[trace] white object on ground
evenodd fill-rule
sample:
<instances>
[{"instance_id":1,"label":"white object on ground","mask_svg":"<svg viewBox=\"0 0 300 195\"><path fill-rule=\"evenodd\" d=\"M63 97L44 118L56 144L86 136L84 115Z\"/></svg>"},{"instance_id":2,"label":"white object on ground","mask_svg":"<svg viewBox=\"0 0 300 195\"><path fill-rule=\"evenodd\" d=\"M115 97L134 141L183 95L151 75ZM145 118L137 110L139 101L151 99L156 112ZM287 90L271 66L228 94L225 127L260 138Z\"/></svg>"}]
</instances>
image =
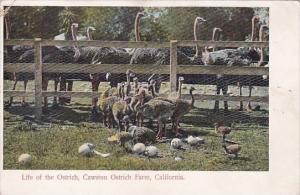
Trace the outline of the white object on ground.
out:
<instances>
[{"instance_id":1,"label":"white object on ground","mask_svg":"<svg viewBox=\"0 0 300 195\"><path fill-rule=\"evenodd\" d=\"M189 136L186 140L188 144L193 145L195 145L200 144L204 142L204 139L200 137Z\"/></svg>"},{"instance_id":2,"label":"white object on ground","mask_svg":"<svg viewBox=\"0 0 300 195\"><path fill-rule=\"evenodd\" d=\"M157 147L153 146L149 146L147 147L146 147L145 151L145 155L149 156L150 157L154 157L158 155L159 151Z\"/></svg>"},{"instance_id":3,"label":"white object on ground","mask_svg":"<svg viewBox=\"0 0 300 195\"><path fill-rule=\"evenodd\" d=\"M132 152L137 154L141 154L145 152L146 148L146 146L142 143L138 143L134 145L132 149Z\"/></svg>"},{"instance_id":4,"label":"white object on ground","mask_svg":"<svg viewBox=\"0 0 300 195\"><path fill-rule=\"evenodd\" d=\"M25 154L21 154L18 159L18 162L22 165L30 165L32 161L32 158L30 154L24 153Z\"/></svg>"},{"instance_id":5,"label":"white object on ground","mask_svg":"<svg viewBox=\"0 0 300 195\"><path fill-rule=\"evenodd\" d=\"M173 138L175 139L172 139L171 144L172 147L176 149L178 149L182 147L182 143L181 139L177 138Z\"/></svg>"},{"instance_id":6,"label":"white object on ground","mask_svg":"<svg viewBox=\"0 0 300 195\"><path fill-rule=\"evenodd\" d=\"M78 152L80 154L84 156L88 156L92 154L92 153L96 153L95 154L105 158L106 157L110 156L110 153L104 154L97 151L95 149L96 146L94 144L90 143L85 143L79 147Z\"/></svg>"},{"instance_id":7,"label":"white object on ground","mask_svg":"<svg viewBox=\"0 0 300 195\"><path fill-rule=\"evenodd\" d=\"M174 160L177 161L181 161L183 159L180 157L175 157Z\"/></svg>"}]
</instances>

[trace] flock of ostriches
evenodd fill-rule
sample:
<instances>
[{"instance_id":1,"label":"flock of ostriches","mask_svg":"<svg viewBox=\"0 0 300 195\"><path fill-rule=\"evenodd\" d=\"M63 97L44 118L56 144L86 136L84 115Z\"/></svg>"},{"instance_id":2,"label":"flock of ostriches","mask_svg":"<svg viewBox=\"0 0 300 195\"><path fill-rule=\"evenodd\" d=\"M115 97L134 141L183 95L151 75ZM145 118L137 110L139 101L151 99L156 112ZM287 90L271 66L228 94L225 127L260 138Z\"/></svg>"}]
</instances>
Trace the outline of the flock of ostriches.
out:
<instances>
[{"instance_id":1,"label":"flock of ostriches","mask_svg":"<svg viewBox=\"0 0 300 195\"><path fill-rule=\"evenodd\" d=\"M196 82L202 76L196 75L186 75L178 77L178 92L167 97L161 97L159 93L160 85L162 81L162 76L158 75L137 75L132 70L127 70L126 74L117 74L111 73L91 74L43 73L43 77L42 86L43 90L47 90L49 80L55 80L55 91L58 91L58 84L60 84L60 91L71 91L73 83L72 79L78 79L91 82L93 91L98 91L99 85L101 81L105 81L110 82L111 87L101 94L98 105L98 98L92 98L92 112L95 116L99 109L103 116L103 124L109 128L117 125L120 132L116 135L110 140L118 139L121 143L125 142L119 140L135 139L136 142L142 142L146 144L152 142L156 139L161 139L164 133L166 137L166 123L171 119L172 127L176 135L180 135L179 130L179 120L194 107L193 87L190 88L191 101L187 101L181 98L181 88L183 82L187 83ZM44 46L42 49L42 59L43 63L70 63L70 70L72 67L72 63L81 64L122 64L145 64L168 65L170 58L170 50L166 48L160 49L146 48L126 49L103 47L81 47L74 45L73 47L59 46ZM239 66L250 66L254 65L259 66L266 65L265 60L269 57L264 53L262 48L258 49L254 48L220 49L206 46L203 50L197 47L195 49L185 48L179 48L177 53L178 59L178 64L195 65L216 65ZM33 63L35 50L29 46L17 46L5 46L5 63ZM18 81L24 81L24 90L26 90L27 81L34 78L33 73L5 73L5 79L10 79L15 81L13 88L14 91ZM259 17L255 15L252 19L252 24L251 41L255 41L255 35L259 34L259 41L263 41L265 31L268 27L264 25L259 26ZM217 95L222 90L223 95L227 94L230 76L218 75L214 77L217 87ZM92 27L87 27L87 36L77 35L78 24L74 23L71 25L72 39L77 41L84 40L92 40L92 31L97 30ZM250 96L254 78L246 75L245 77L240 77L237 83L240 88L240 96L242 85L248 85ZM196 17L193 28L195 41L199 36L198 27L205 24L206 20L200 17ZM136 17L135 22L135 33L136 41L140 41L139 23L144 14L143 12L139 12ZM153 130L143 127L145 118L148 120L151 128L153 121L157 121L158 125L158 132L154 134ZM224 146L227 153L237 154L241 147L234 144L229 146ZM218 41L223 30L214 27L213 32L212 41ZM230 127L216 126L216 130L220 131L224 135L222 140L225 140L225 134L230 133ZM54 40L67 40L67 33L55 36ZM62 104L70 99L61 97L58 102ZM191 143L193 140L204 141L199 138L188 137ZM180 145L178 140L172 140L171 145ZM6 38L9 39L9 29L7 24L6 29ZM227 102L224 102L224 109L228 109ZM91 152L94 148L87 145L83 148L90 148ZM219 107L217 100L215 106L216 111ZM58 104L57 99L55 96L53 103ZM13 100L12 97L7 105L10 106ZM147 86L141 84L141 82L148 82ZM24 97L21 104L26 105ZM258 80L262 79L260 76L255 76ZM251 109L250 101L247 108ZM47 106L47 101L45 97L45 106ZM129 123L135 125L130 127ZM263 79L268 79L264 75ZM121 132L123 130L127 131L124 133ZM133 86L130 84L133 80ZM243 109L242 103L240 108Z\"/></svg>"}]
</instances>

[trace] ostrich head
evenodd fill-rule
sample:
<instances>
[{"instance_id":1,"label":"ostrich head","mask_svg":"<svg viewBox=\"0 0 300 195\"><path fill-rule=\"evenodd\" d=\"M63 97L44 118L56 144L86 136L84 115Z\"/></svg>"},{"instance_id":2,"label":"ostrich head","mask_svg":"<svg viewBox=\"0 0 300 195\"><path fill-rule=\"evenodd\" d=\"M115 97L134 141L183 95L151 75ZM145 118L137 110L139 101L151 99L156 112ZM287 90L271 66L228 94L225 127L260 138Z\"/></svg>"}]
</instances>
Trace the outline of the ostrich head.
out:
<instances>
[{"instance_id":1,"label":"ostrich head","mask_svg":"<svg viewBox=\"0 0 300 195\"><path fill-rule=\"evenodd\" d=\"M89 150L94 150L96 147L97 146L91 143L87 143L87 146L91 149Z\"/></svg>"},{"instance_id":2,"label":"ostrich head","mask_svg":"<svg viewBox=\"0 0 300 195\"><path fill-rule=\"evenodd\" d=\"M195 90L196 89L192 86L190 89L191 92Z\"/></svg>"},{"instance_id":3,"label":"ostrich head","mask_svg":"<svg viewBox=\"0 0 300 195\"><path fill-rule=\"evenodd\" d=\"M207 21L207 20L201 17L196 17L195 22L196 20L198 24L200 24Z\"/></svg>"},{"instance_id":4,"label":"ostrich head","mask_svg":"<svg viewBox=\"0 0 300 195\"><path fill-rule=\"evenodd\" d=\"M129 69L126 71L126 75L128 75L128 77L135 77L135 75L133 71Z\"/></svg>"},{"instance_id":5,"label":"ostrich head","mask_svg":"<svg viewBox=\"0 0 300 195\"><path fill-rule=\"evenodd\" d=\"M128 115L126 115L122 118L122 122L125 127L125 131L128 131L129 128L130 118Z\"/></svg>"},{"instance_id":6,"label":"ostrich head","mask_svg":"<svg viewBox=\"0 0 300 195\"><path fill-rule=\"evenodd\" d=\"M141 17L145 16L145 12L143 11L141 11L137 13L137 17L141 18Z\"/></svg>"},{"instance_id":7,"label":"ostrich head","mask_svg":"<svg viewBox=\"0 0 300 195\"><path fill-rule=\"evenodd\" d=\"M253 23L258 22L260 21L260 17L256 15L252 17L252 21Z\"/></svg>"}]
</instances>

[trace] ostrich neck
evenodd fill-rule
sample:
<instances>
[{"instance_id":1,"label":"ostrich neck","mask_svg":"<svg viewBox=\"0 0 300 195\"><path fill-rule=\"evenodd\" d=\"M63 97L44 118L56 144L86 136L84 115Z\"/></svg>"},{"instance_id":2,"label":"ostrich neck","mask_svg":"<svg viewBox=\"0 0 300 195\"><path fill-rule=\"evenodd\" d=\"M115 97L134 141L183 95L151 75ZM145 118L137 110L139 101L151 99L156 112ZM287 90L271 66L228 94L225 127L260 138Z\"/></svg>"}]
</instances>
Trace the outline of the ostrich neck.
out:
<instances>
[{"instance_id":1,"label":"ostrich neck","mask_svg":"<svg viewBox=\"0 0 300 195\"><path fill-rule=\"evenodd\" d=\"M120 85L118 89L118 94L121 99L122 97L122 87Z\"/></svg>"},{"instance_id":2,"label":"ostrich neck","mask_svg":"<svg viewBox=\"0 0 300 195\"><path fill-rule=\"evenodd\" d=\"M91 31L89 27L87 30L87 36L88 40L93 40L91 33Z\"/></svg>"},{"instance_id":3,"label":"ostrich neck","mask_svg":"<svg viewBox=\"0 0 300 195\"><path fill-rule=\"evenodd\" d=\"M263 63L264 59L264 48L262 47L260 48L261 52L259 64L259 66ZM261 30L260 28L259 36L259 40L260 42L264 41L263 37L264 33L263 27Z\"/></svg>"},{"instance_id":4,"label":"ostrich neck","mask_svg":"<svg viewBox=\"0 0 300 195\"><path fill-rule=\"evenodd\" d=\"M254 19L252 19L251 34L250 40L252 43L255 39L254 34L255 36L255 25L256 23ZM254 48L255 47L250 47L250 50L253 50Z\"/></svg>"},{"instance_id":5,"label":"ostrich neck","mask_svg":"<svg viewBox=\"0 0 300 195\"><path fill-rule=\"evenodd\" d=\"M179 99L181 99L182 86L182 82L180 80L179 82L179 87L177 97Z\"/></svg>"},{"instance_id":6,"label":"ostrich neck","mask_svg":"<svg viewBox=\"0 0 300 195\"><path fill-rule=\"evenodd\" d=\"M72 36L72 40L76 41L77 39L77 33L75 29L74 28L76 27L72 26L71 29Z\"/></svg>"},{"instance_id":7,"label":"ostrich neck","mask_svg":"<svg viewBox=\"0 0 300 195\"><path fill-rule=\"evenodd\" d=\"M194 40L197 41L198 40L198 36L197 29L198 23L197 18L194 23Z\"/></svg>"},{"instance_id":8,"label":"ostrich neck","mask_svg":"<svg viewBox=\"0 0 300 195\"><path fill-rule=\"evenodd\" d=\"M194 26L194 40L197 41L198 41L198 39L199 35L197 29L198 25L198 21L199 20L195 19ZM201 57L201 53L199 48L197 44L196 47L196 52L195 57Z\"/></svg>"},{"instance_id":9,"label":"ostrich neck","mask_svg":"<svg viewBox=\"0 0 300 195\"><path fill-rule=\"evenodd\" d=\"M121 93L122 95L121 94L123 101L125 98L124 86L122 86L121 89Z\"/></svg>"},{"instance_id":10,"label":"ostrich neck","mask_svg":"<svg viewBox=\"0 0 300 195\"><path fill-rule=\"evenodd\" d=\"M250 41L252 41L250 42L254 41L254 33L255 27L255 23L256 22L252 21L251 35L251 37Z\"/></svg>"},{"instance_id":11,"label":"ostrich neck","mask_svg":"<svg viewBox=\"0 0 300 195\"><path fill-rule=\"evenodd\" d=\"M215 36L217 29L214 29L213 32L212 37L212 41L215 41Z\"/></svg>"},{"instance_id":12,"label":"ostrich neck","mask_svg":"<svg viewBox=\"0 0 300 195\"><path fill-rule=\"evenodd\" d=\"M154 86L151 86L151 93L154 99L155 96L156 98L155 89L154 91Z\"/></svg>"},{"instance_id":13,"label":"ostrich neck","mask_svg":"<svg viewBox=\"0 0 300 195\"><path fill-rule=\"evenodd\" d=\"M139 42L140 40L140 31L139 27L140 23L140 18L141 18L139 14L136 16L135 23L135 36L136 42Z\"/></svg>"},{"instance_id":14,"label":"ostrich neck","mask_svg":"<svg viewBox=\"0 0 300 195\"><path fill-rule=\"evenodd\" d=\"M195 103L193 92L194 91L190 90L191 99L190 106L193 107L194 107L194 101Z\"/></svg>"},{"instance_id":15,"label":"ostrich neck","mask_svg":"<svg viewBox=\"0 0 300 195\"><path fill-rule=\"evenodd\" d=\"M215 37L217 29L215 28L214 27L212 37L212 41L215 41ZM213 51L215 51L215 47L213 47Z\"/></svg>"},{"instance_id":16,"label":"ostrich neck","mask_svg":"<svg viewBox=\"0 0 300 195\"><path fill-rule=\"evenodd\" d=\"M5 39L10 39L10 35L8 22L6 17L5 16L4 21L6 30L5 33L6 31Z\"/></svg>"}]
</instances>

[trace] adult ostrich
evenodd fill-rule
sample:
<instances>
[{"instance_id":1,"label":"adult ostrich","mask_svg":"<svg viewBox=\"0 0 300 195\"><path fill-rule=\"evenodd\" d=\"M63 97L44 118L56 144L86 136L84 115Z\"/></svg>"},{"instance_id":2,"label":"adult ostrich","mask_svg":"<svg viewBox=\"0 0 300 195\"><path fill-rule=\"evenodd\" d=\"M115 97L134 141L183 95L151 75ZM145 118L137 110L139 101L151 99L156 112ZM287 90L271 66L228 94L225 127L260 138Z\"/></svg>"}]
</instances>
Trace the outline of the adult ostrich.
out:
<instances>
[{"instance_id":1,"label":"adult ostrich","mask_svg":"<svg viewBox=\"0 0 300 195\"><path fill-rule=\"evenodd\" d=\"M73 62L73 57L75 54L75 49L73 48L57 46L45 46L43 47L42 48L42 59L43 63L62 63L66 62L71 63ZM42 90L45 91L47 90L49 80L52 79L55 81L55 89L57 92L57 87L59 79L59 77L62 75L58 73L43 73L42 86ZM22 54L18 60L18 62L23 63L34 63L34 56L35 50L33 47L32 49L28 50L23 54ZM24 73L22 78L26 79L25 80L24 82L29 80L33 80L35 76L31 73ZM64 33L55 37L56 40L62 40L63 36L67 37L67 32L65 35ZM47 101L47 97L45 97L44 100L44 106L46 107L48 103ZM56 103L56 97L54 97L54 106ZM26 84L24 87L26 91ZM72 25L71 27L71 28L75 25Z\"/></svg>"},{"instance_id":2,"label":"adult ostrich","mask_svg":"<svg viewBox=\"0 0 300 195\"><path fill-rule=\"evenodd\" d=\"M78 23L72 23L70 27L70 30L66 32L61 34L54 37L54 40L88 40L88 36L90 35L85 36L81 35L77 35L78 25L79 27ZM72 91L73 85L73 81L71 80L67 80L66 75L69 75L67 74L60 74L60 91ZM77 51L78 53L78 49L74 46L75 47L64 47L58 46L60 49L68 53L73 54L74 57ZM59 100L60 104L70 103L71 102L71 98L69 97L60 97ZM74 59L74 58L70 61L71 60L63 60L65 59L60 60L60 62L65 63L70 63L75 60ZM55 90L57 90L57 87L59 80L56 79L55 82ZM87 33L91 32L89 30L93 28L88 27L87 32ZM72 32L70 36L68 32Z\"/></svg>"},{"instance_id":3,"label":"adult ostrich","mask_svg":"<svg viewBox=\"0 0 300 195\"><path fill-rule=\"evenodd\" d=\"M168 48L158 48L160 49L152 48L139 48L135 49L129 64L153 64L158 66L161 65L169 65L170 63L170 49ZM190 57L184 53L184 52L179 49L177 54L178 58L178 64L198 64L200 63L196 60L200 58L193 57ZM155 85L155 89L156 93L159 93L160 86L162 77L160 76L162 75L151 75L146 74L148 75L138 75L139 82L140 81L144 81L148 82L149 80L154 79L157 81ZM143 16L145 16L145 12L138 12L135 19L135 24L134 29L135 35L135 39L137 42L141 41L140 34L140 21ZM199 22L206 21L202 18L198 17L195 21L195 22L197 26ZM150 76L151 79L148 79L149 77Z\"/></svg>"},{"instance_id":4,"label":"adult ostrich","mask_svg":"<svg viewBox=\"0 0 300 195\"><path fill-rule=\"evenodd\" d=\"M228 85L226 85L226 78L225 80L224 75L218 74L217 77L217 85L216 94L219 95L222 89L223 96L224 95L226 95L228 90ZM213 30L212 37L211 41L219 41L221 35L222 29L220 28L215 27ZM217 100L216 99L214 109L215 111L219 109L219 101ZM224 101L224 110L227 111L228 109L228 102L226 101ZM212 52L216 52L214 51L218 48L212 47ZM206 47L205 50L206 54L207 53L209 48Z\"/></svg>"},{"instance_id":5,"label":"adult ostrich","mask_svg":"<svg viewBox=\"0 0 300 195\"><path fill-rule=\"evenodd\" d=\"M249 66L253 63L257 61L257 51L256 51L251 48L247 48L239 47L241 48L233 49L224 49L212 52L208 52L207 48L203 58L206 65L216 65L237 66ZM221 75L217 75L219 76L217 84L217 89L219 88L223 88L222 90L224 96L225 94L226 96L229 83L232 82L230 78L232 77L235 78L234 76L227 76L225 77ZM252 79L252 77L247 76L245 77L238 78L238 79L240 83L247 83L251 86L248 81ZM218 108L218 104L215 104L214 110L216 111L220 108ZM228 110L228 106L226 106L224 101L224 110L226 111ZM255 22L256 19L251 20Z\"/></svg>"},{"instance_id":6,"label":"adult ostrich","mask_svg":"<svg viewBox=\"0 0 300 195\"><path fill-rule=\"evenodd\" d=\"M4 46L4 62L7 63L15 63L19 62L19 57L29 50L32 49L32 46L21 45L17 45L13 46L9 45L10 46ZM5 72L4 75L4 79L14 81L13 85L12 90L15 90L18 81L24 81L24 90L26 90L28 79L23 75L26 73L9 73ZM10 39L11 35L10 30L11 28L9 20L7 16L5 17L4 18L4 22L5 32L4 30L5 38L6 40ZM27 104L25 100L25 97L22 97L21 104L22 106L26 106ZM9 97L11 98L6 106L10 106L13 102L13 97Z\"/></svg>"},{"instance_id":7,"label":"adult ostrich","mask_svg":"<svg viewBox=\"0 0 300 195\"><path fill-rule=\"evenodd\" d=\"M202 49L196 45L195 50L186 48L184 47L178 48L177 57L178 55L178 65L204 65L202 53ZM180 77L184 77L185 83L192 84L197 84L205 80L209 80L209 75L182 75L178 74L177 81L178 83L178 78ZM202 25L207 21L203 18L199 16L195 18L193 26L193 32L194 40L197 41L199 40ZM192 52L194 52L194 54L191 58L190 56ZM177 88L178 90L178 85Z\"/></svg>"},{"instance_id":8,"label":"adult ostrich","mask_svg":"<svg viewBox=\"0 0 300 195\"><path fill-rule=\"evenodd\" d=\"M81 47L73 46L77 49L74 58L74 63L91 64L99 64L100 67L102 63L103 64L128 64L130 60L130 54L124 49L113 48L107 47ZM98 91L101 79L102 81L106 80L104 73L96 73L94 74L82 74L78 75L74 74L70 75L70 77L76 77L86 81L91 81L92 85L92 91ZM126 75L117 75L119 77L111 78L111 87L116 87L118 83ZM92 118L98 112L97 108L97 104L98 98L92 98ZM76 35L77 29L75 29L74 39L77 40L77 36ZM88 33L89 39L93 39L90 33ZM87 31L88 32L93 28L88 28Z\"/></svg>"},{"instance_id":9,"label":"adult ostrich","mask_svg":"<svg viewBox=\"0 0 300 195\"><path fill-rule=\"evenodd\" d=\"M53 47L53 52L49 53L46 54L43 58L43 63L73 63L74 61L74 56L76 52L76 51L75 47L54 46L56 47ZM45 75L43 86L43 90L47 90L49 80L52 79L54 80L54 88L55 92L57 91L59 82L61 81L60 87L60 91L65 91L66 87L66 80L64 76L64 74L58 73L47 73L49 74ZM54 40L66 40L70 39L70 37L68 37L67 33L63 33L54 37ZM71 39L74 40L74 36L75 34L74 30L78 24L76 23L72 23L70 29L71 29ZM64 97L60 97L58 101L62 104L71 100ZM68 81L68 91L72 90L73 81ZM55 95L53 102L53 106L57 106L57 98ZM45 97L45 106L47 103L47 101Z\"/></svg>"},{"instance_id":10,"label":"adult ostrich","mask_svg":"<svg viewBox=\"0 0 300 195\"><path fill-rule=\"evenodd\" d=\"M259 60L256 65L258 67L264 66L268 66L268 60L269 62L268 56L265 52L263 47L260 48ZM249 97L251 97L252 93L252 84L255 84L255 81L262 82L266 81L268 78L267 74L262 76L253 76L253 79L252 76L250 81L249 82L250 84L249 89ZM264 41L264 38L265 32L268 28L268 26L266 25L261 25L259 31L259 40L260 42ZM252 108L250 100L247 104L247 111L252 111ZM255 109L256 111L256 108Z\"/></svg>"},{"instance_id":11,"label":"adult ostrich","mask_svg":"<svg viewBox=\"0 0 300 195\"><path fill-rule=\"evenodd\" d=\"M144 48L135 48L130 61L130 64L153 64L158 66L161 65L168 65L169 63L169 51L168 49ZM140 24L141 18L145 16L145 14L142 10L142 12L138 12L136 16L134 25L135 39L136 43L141 41L140 34ZM138 74L137 76L139 81L144 81L148 82L148 78L159 80L162 79L159 77L161 76L145 74L147 75L142 74ZM156 84L155 88L157 93L160 87L160 82L156 82Z\"/></svg>"},{"instance_id":12,"label":"adult ostrich","mask_svg":"<svg viewBox=\"0 0 300 195\"><path fill-rule=\"evenodd\" d=\"M256 40L255 38L257 34L256 31L257 27L259 26L260 20L259 16L256 15L252 17L251 24L251 30L250 41L252 42ZM259 58L259 53L253 48L255 47L250 47L249 50L249 56L252 60L252 63L257 63L260 57ZM247 78L249 85L249 97L251 97L253 87L250 83L252 79L256 79L251 77L248 80ZM242 96L242 86L243 86L241 82L238 82L237 84L239 88L239 96ZM250 100L247 105L247 110L252 110ZM240 106L239 110L241 111L244 109L242 100L241 102L240 100ZM241 80L243 80L242 78Z\"/></svg>"}]
</instances>

